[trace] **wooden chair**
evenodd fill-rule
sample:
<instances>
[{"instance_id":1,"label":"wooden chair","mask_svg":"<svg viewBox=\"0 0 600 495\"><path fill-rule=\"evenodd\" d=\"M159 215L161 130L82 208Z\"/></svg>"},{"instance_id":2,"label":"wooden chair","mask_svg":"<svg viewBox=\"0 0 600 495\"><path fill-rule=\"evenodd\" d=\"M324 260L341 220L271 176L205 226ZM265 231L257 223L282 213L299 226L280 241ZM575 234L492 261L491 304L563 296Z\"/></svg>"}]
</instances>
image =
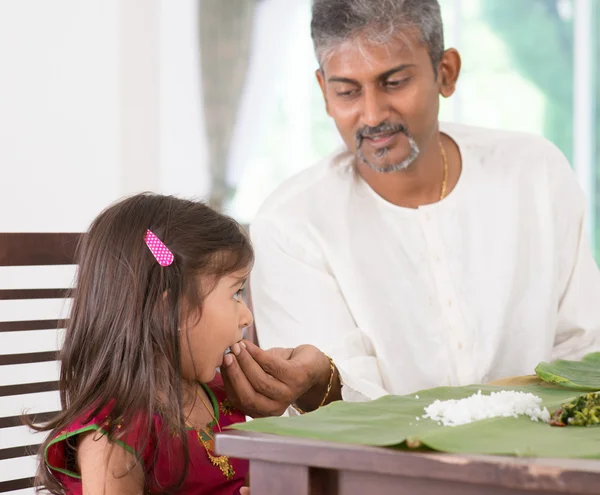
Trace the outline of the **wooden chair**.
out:
<instances>
[{"instance_id":1,"label":"wooden chair","mask_svg":"<svg viewBox=\"0 0 600 495\"><path fill-rule=\"evenodd\" d=\"M21 420L22 409L29 408L35 412L28 416L42 421L51 417L58 408L58 368L56 349L32 352L31 349L40 348L40 340L51 343L53 336L58 341L59 329L65 328L66 320L54 319L21 319L17 321L6 321L6 314L2 315L1 309L30 300L32 305L39 304L42 300L63 299L70 296L70 288L63 286L59 288L25 289L4 288L3 278L0 272L0 327L0 493L32 493L36 464L35 454L43 436L31 434ZM75 253L81 234L73 233L0 233L0 270L6 270L6 267L45 267L74 264Z\"/></svg>"}]
</instances>

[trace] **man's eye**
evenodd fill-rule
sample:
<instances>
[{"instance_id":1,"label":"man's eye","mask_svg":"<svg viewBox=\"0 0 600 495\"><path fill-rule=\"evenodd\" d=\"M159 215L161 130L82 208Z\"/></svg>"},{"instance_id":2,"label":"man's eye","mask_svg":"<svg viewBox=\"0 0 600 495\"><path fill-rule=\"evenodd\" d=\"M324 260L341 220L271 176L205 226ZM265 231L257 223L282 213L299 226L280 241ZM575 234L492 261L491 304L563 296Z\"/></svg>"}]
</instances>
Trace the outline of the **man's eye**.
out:
<instances>
[{"instance_id":1,"label":"man's eye","mask_svg":"<svg viewBox=\"0 0 600 495\"><path fill-rule=\"evenodd\" d=\"M406 78L406 79L390 81L387 81L385 84L386 87L391 88L395 88L403 86L406 83L410 80L410 78Z\"/></svg>"},{"instance_id":2,"label":"man's eye","mask_svg":"<svg viewBox=\"0 0 600 495\"><path fill-rule=\"evenodd\" d=\"M355 96L357 94L357 90L350 90L346 91L340 91L336 92L336 95L339 97L343 98L347 98Z\"/></svg>"}]
</instances>

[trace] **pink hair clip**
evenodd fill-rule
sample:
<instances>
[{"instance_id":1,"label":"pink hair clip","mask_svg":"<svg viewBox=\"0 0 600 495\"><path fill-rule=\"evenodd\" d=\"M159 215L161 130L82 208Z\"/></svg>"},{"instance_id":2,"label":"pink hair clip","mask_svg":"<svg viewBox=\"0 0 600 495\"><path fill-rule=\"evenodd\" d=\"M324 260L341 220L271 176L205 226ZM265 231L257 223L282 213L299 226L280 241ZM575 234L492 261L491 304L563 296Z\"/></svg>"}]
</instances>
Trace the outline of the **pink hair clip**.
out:
<instances>
[{"instance_id":1,"label":"pink hair clip","mask_svg":"<svg viewBox=\"0 0 600 495\"><path fill-rule=\"evenodd\" d=\"M164 267L168 266L172 264L174 260L174 256L172 253L154 233L149 230L148 229L144 239L148 247L151 252L156 259L160 266Z\"/></svg>"}]
</instances>

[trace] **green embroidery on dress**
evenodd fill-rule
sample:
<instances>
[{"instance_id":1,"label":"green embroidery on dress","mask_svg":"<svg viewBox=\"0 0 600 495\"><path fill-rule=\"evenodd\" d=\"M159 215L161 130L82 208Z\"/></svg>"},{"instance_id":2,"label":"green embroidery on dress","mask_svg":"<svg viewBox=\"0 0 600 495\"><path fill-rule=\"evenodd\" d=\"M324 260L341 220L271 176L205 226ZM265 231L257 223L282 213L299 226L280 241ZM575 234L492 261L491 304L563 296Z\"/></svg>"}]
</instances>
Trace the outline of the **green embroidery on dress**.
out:
<instances>
[{"instance_id":1,"label":"green embroidery on dress","mask_svg":"<svg viewBox=\"0 0 600 495\"><path fill-rule=\"evenodd\" d=\"M213 435L205 428L203 428L198 430L198 434L202 440L208 442L212 442L213 440Z\"/></svg>"},{"instance_id":2,"label":"green embroidery on dress","mask_svg":"<svg viewBox=\"0 0 600 495\"><path fill-rule=\"evenodd\" d=\"M214 393L207 384L203 383L199 383L204 389L209 397L212 403L213 407L213 412L215 419L209 423L210 428L217 425L220 417L219 410L220 410L218 401Z\"/></svg>"}]
</instances>

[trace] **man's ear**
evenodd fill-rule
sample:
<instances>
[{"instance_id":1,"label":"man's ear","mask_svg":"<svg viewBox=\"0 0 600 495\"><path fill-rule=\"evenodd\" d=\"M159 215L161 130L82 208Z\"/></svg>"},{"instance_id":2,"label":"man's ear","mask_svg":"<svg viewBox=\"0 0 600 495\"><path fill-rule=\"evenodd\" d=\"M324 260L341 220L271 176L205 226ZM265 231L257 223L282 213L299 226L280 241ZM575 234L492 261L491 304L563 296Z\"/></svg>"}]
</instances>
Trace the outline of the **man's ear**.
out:
<instances>
[{"instance_id":1,"label":"man's ear","mask_svg":"<svg viewBox=\"0 0 600 495\"><path fill-rule=\"evenodd\" d=\"M461 58L458 51L452 48L445 51L438 67L438 77L439 91L442 96L446 98L450 97L455 91L461 68Z\"/></svg>"},{"instance_id":2,"label":"man's ear","mask_svg":"<svg viewBox=\"0 0 600 495\"><path fill-rule=\"evenodd\" d=\"M317 80L322 92L325 104L326 111L329 116L331 116L330 114L327 96L326 89L326 84L324 71L320 68L318 69L317 69L315 73L317 78Z\"/></svg>"}]
</instances>

